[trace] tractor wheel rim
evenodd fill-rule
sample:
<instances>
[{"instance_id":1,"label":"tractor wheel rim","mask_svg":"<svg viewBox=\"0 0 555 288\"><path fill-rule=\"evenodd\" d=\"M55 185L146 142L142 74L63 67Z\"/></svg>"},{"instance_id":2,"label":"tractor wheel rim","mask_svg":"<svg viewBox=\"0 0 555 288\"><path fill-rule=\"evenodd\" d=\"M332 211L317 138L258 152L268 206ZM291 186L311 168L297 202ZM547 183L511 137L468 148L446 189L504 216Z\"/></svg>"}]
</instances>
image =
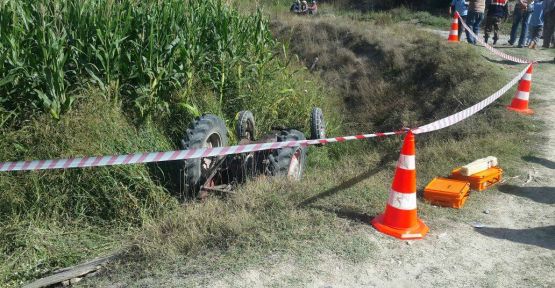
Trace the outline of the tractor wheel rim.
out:
<instances>
[{"instance_id":1,"label":"tractor wheel rim","mask_svg":"<svg viewBox=\"0 0 555 288\"><path fill-rule=\"evenodd\" d=\"M321 128L320 131L319 135L320 139L325 139L326 137L326 135L325 128Z\"/></svg>"},{"instance_id":2,"label":"tractor wheel rim","mask_svg":"<svg viewBox=\"0 0 555 288\"><path fill-rule=\"evenodd\" d=\"M300 179L301 171L301 163L302 151L299 147L292 156L291 159L288 171L288 177L291 179L295 180L299 180Z\"/></svg>"},{"instance_id":3,"label":"tractor wheel rim","mask_svg":"<svg viewBox=\"0 0 555 288\"><path fill-rule=\"evenodd\" d=\"M319 135L320 139L324 139L326 136L325 127L324 122L323 115L321 115L317 118L319 118L319 129L320 127Z\"/></svg>"},{"instance_id":4,"label":"tractor wheel rim","mask_svg":"<svg viewBox=\"0 0 555 288\"><path fill-rule=\"evenodd\" d=\"M209 148L220 147L222 143L222 141L220 135L216 133L214 133L209 136L203 144L203 148ZM214 161L214 157L204 157L206 158L202 158L201 163L202 168L205 172L206 171L211 168L211 166Z\"/></svg>"}]
</instances>

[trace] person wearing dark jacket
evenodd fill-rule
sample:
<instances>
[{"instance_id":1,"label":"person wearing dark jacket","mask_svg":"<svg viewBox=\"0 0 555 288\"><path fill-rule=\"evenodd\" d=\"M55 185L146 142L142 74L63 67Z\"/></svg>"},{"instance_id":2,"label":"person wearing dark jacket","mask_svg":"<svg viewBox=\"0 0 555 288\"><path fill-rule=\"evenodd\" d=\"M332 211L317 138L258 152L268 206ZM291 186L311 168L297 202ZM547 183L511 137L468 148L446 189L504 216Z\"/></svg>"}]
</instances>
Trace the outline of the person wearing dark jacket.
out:
<instances>
[{"instance_id":1,"label":"person wearing dark jacket","mask_svg":"<svg viewBox=\"0 0 555 288\"><path fill-rule=\"evenodd\" d=\"M494 46L497 43L499 30L499 24L501 23L502 19L506 19L508 15L508 6L507 4L508 0L486 0L487 14L485 32L484 36L484 40L487 44L490 34L493 30L493 42Z\"/></svg>"},{"instance_id":2,"label":"person wearing dark jacket","mask_svg":"<svg viewBox=\"0 0 555 288\"><path fill-rule=\"evenodd\" d=\"M543 48L549 48L553 40L555 28L555 0L544 0L543 3L544 22L543 39Z\"/></svg>"}]
</instances>

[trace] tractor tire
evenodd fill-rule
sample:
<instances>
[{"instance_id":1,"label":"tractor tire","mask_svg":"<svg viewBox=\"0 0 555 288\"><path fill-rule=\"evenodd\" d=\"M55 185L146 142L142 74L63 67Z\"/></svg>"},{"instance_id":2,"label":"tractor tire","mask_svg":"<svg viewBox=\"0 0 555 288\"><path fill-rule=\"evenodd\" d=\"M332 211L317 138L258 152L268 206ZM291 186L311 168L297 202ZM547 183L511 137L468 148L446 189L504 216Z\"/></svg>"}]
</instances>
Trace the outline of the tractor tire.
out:
<instances>
[{"instance_id":1,"label":"tractor tire","mask_svg":"<svg viewBox=\"0 0 555 288\"><path fill-rule=\"evenodd\" d=\"M236 132L239 141L243 139L254 141L255 139L255 121L252 111L244 110L237 113Z\"/></svg>"},{"instance_id":2,"label":"tractor tire","mask_svg":"<svg viewBox=\"0 0 555 288\"><path fill-rule=\"evenodd\" d=\"M301 179L304 170L306 155L306 148L299 146L294 147L287 147L274 150L268 157L270 174L274 176L287 176L289 179L297 181ZM304 134L297 130L290 129L281 131L277 138L277 142L292 141L305 140Z\"/></svg>"},{"instance_id":3,"label":"tractor tire","mask_svg":"<svg viewBox=\"0 0 555 288\"><path fill-rule=\"evenodd\" d=\"M184 150L188 149L220 147L228 145L227 129L223 120L215 115L207 114L202 116L192 124L190 128L186 130L186 134L181 141L181 145ZM188 159L183 161L183 191L191 197L198 198L200 189L209 175L207 175L211 165L217 161L218 157L208 157L200 159Z\"/></svg>"},{"instance_id":4,"label":"tractor tire","mask_svg":"<svg viewBox=\"0 0 555 288\"><path fill-rule=\"evenodd\" d=\"M321 109L317 107L313 107L311 114L311 139L325 139L326 137L326 124L324 118L323 113Z\"/></svg>"}]
</instances>

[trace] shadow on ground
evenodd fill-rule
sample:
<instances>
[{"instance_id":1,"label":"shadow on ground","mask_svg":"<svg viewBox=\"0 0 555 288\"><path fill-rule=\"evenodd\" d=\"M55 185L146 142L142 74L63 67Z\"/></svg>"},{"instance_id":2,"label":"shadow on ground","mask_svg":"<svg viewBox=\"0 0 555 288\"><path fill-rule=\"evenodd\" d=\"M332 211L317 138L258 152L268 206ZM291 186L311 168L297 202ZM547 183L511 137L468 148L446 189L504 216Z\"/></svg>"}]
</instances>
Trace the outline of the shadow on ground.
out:
<instances>
[{"instance_id":1,"label":"shadow on ground","mask_svg":"<svg viewBox=\"0 0 555 288\"><path fill-rule=\"evenodd\" d=\"M512 66L516 65L520 65L520 63L513 62L508 60L498 60L487 57L483 55L482 56L483 58L490 62L498 64L508 65L512 65Z\"/></svg>"},{"instance_id":2,"label":"shadow on ground","mask_svg":"<svg viewBox=\"0 0 555 288\"><path fill-rule=\"evenodd\" d=\"M371 215L350 209L346 208L338 208L334 209L326 207L315 205L309 205L308 207L320 210L325 212L332 213L337 215L337 217L353 221L360 222L364 224L370 225L370 221L378 215Z\"/></svg>"},{"instance_id":3,"label":"shadow on ground","mask_svg":"<svg viewBox=\"0 0 555 288\"><path fill-rule=\"evenodd\" d=\"M493 48L501 50L516 49L526 49L524 48L518 48L515 46L499 46L498 44L494 45L489 44L493 47ZM510 63L513 64L513 62ZM518 66L518 63L517 64Z\"/></svg>"},{"instance_id":4,"label":"shadow on ground","mask_svg":"<svg viewBox=\"0 0 555 288\"><path fill-rule=\"evenodd\" d=\"M552 250L555 250L555 225L550 226L523 229L519 229L499 228L489 227L475 228L475 231L483 235L494 238L503 239L514 242L532 245Z\"/></svg>"},{"instance_id":5,"label":"shadow on ground","mask_svg":"<svg viewBox=\"0 0 555 288\"><path fill-rule=\"evenodd\" d=\"M308 206L319 200L324 198L329 197L343 190L350 188L360 182L378 173L386 168L385 165L380 165L363 173L344 182L339 185L329 189L321 193L306 199L299 204L298 203L298 207L303 207Z\"/></svg>"},{"instance_id":6,"label":"shadow on ground","mask_svg":"<svg viewBox=\"0 0 555 288\"><path fill-rule=\"evenodd\" d=\"M500 185L498 188L499 191L503 193L510 194L521 197L525 197L539 203L550 204L555 204L555 187L521 187L514 185Z\"/></svg>"},{"instance_id":7,"label":"shadow on ground","mask_svg":"<svg viewBox=\"0 0 555 288\"><path fill-rule=\"evenodd\" d=\"M391 153L384 156L375 167L336 186L316 195L306 199L296 206L300 208L312 208L335 214L341 218L363 223L369 225L371 220L377 215L370 215L347 208L338 207L334 209L314 204L317 201L324 198L329 197L352 187L358 183L363 181L380 172L388 167L387 163L395 160L398 154L394 153Z\"/></svg>"},{"instance_id":8,"label":"shadow on ground","mask_svg":"<svg viewBox=\"0 0 555 288\"><path fill-rule=\"evenodd\" d=\"M396 154L390 153L383 157L379 162L376 167L370 169L364 173L354 177L344 182L339 185L329 189L321 193L306 199L297 205L299 207L305 207L310 205L319 200L333 195L343 190L350 188L360 182L378 173L387 168L387 163L391 161L395 160Z\"/></svg>"},{"instance_id":9,"label":"shadow on ground","mask_svg":"<svg viewBox=\"0 0 555 288\"><path fill-rule=\"evenodd\" d=\"M542 165L543 166L550 169L555 169L555 162L548 160L547 159L534 156L524 156L521 158L525 161Z\"/></svg>"},{"instance_id":10,"label":"shadow on ground","mask_svg":"<svg viewBox=\"0 0 555 288\"><path fill-rule=\"evenodd\" d=\"M187 195L185 193L182 188L183 162L182 160L178 161L168 161L155 163L151 163L147 164L148 169L151 176L156 182L157 184L162 186L172 195L181 201L185 201L187 199Z\"/></svg>"}]
</instances>

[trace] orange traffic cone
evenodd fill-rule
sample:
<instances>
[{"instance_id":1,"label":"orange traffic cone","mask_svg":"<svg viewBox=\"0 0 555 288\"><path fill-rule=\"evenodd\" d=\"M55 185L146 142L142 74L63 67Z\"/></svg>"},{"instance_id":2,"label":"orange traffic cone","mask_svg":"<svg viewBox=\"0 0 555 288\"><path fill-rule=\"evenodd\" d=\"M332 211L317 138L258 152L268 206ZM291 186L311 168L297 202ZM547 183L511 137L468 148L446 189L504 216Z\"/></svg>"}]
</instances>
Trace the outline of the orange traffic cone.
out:
<instances>
[{"instance_id":1,"label":"orange traffic cone","mask_svg":"<svg viewBox=\"0 0 555 288\"><path fill-rule=\"evenodd\" d=\"M378 231L403 240L420 239L430 230L417 216L416 189L415 150L415 142L413 133L409 131L405 138L396 170L386 207L385 212L372 220L371 223Z\"/></svg>"},{"instance_id":2,"label":"orange traffic cone","mask_svg":"<svg viewBox=\"0 0 555 288\"><path fill-rule=\"evenodd\" d=\"M459 42L458 33L458 28L459 30L458 23L458 12L455 12L452 19L451 24L450 32L448 38L448 42Z\"/></svg>"},{"instance_id":3,"label":"orange traffic cone","mask_svg":"<svg viewBox=\"0 0 555 288\"><path fill-rule=\"evenodd\" d=\"M517 91L512 101L511 105L506 108L514 111L521 113L530 115L534 113L534 111L528 108L529 97L531 89L531 84L533 67L531 64L528 69L521 79L519 83Z\"/></svg>"}]
</instances>

